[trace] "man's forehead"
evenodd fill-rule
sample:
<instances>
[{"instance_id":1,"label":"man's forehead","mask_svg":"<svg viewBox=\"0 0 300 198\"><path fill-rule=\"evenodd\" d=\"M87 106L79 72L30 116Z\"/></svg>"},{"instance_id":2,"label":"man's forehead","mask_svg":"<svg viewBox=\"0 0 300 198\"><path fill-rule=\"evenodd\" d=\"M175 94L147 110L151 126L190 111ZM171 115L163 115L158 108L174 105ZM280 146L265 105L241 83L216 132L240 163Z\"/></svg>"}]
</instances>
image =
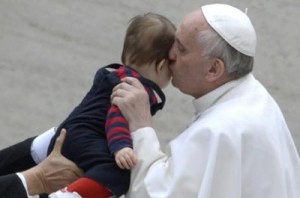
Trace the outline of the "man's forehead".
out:
<instances>
[{"instance_id":1,"label":"man's forehead","mask_svg":"<svg viewBox=\"0 0 300 198\"><path fill-rule=\"evenodd\" d=\"M188 31L186 31L186 29L181 25L180 25L175 35L175 42L176 42L181 45L185 45L187 44L183 44L187 42L187 38L189 38Z\"/></svg>"},{"instance_id":2,"label":"man's forehead","mask_svg":"<svg viewBox=\"0 0 300 198\"><path fill-rule=\"evenodd\" d=\"M201 10L197 10L189 14L185 17L181 23L178 28L178 32L181 34L189 34L190 36L193 35L197 34L202 30L208 29L210 27L207 22Z\"/></svg>"},{"instance_id":3,"label":"man's forehead","mask_svg":"<svg viewBox=\"0 0 300 198\"><path fill-rule=\"evenodd\" d=\"M177 32L176 33L176 39L180 41L183 45L192 44L198 36L199 34L200 29L197 25L197 24L191 22L193 21L183 21L178 28Z\"/></svg>"},{"instance_id":4,"label":"man's forehead","mask_svg":"<svg viewBox=\"0 0 300 198\"><path fill-rule=\"evenodd\" d=\"M201 9L197 9L199 10L196 10L190 13L185 16L182 22L182 24L185 24L187 26L192 26L203 27L207 27L208 24L205 18Z\"/></svg>"}]
</instances>

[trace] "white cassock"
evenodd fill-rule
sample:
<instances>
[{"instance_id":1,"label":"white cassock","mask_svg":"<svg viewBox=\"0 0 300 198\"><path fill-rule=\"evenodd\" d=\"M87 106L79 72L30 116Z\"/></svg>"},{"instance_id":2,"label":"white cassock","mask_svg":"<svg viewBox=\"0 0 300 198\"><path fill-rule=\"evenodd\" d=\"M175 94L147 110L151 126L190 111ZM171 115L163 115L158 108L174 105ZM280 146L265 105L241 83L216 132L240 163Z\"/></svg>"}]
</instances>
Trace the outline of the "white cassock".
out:
<instances>
[{"instance_id":1,"label":"white cassock","mask_svg":"<svg viewBox=\"0 0 300 198\"><path fill-rule=\"evenodd\" d=\"M194 101L196 113L195 119L184 132L170 143L166 154L161 152L159 142L155 132L152 128L148 127L140 129L132 133L135 152L139 160L138 165L132 169L131 184L127 197L134 198L243 198L300 198L300 160L287 125L281 111L276 103L267 91L250 73L241 79L229 82L206 95Z\"/></svg>"}]
</instances>

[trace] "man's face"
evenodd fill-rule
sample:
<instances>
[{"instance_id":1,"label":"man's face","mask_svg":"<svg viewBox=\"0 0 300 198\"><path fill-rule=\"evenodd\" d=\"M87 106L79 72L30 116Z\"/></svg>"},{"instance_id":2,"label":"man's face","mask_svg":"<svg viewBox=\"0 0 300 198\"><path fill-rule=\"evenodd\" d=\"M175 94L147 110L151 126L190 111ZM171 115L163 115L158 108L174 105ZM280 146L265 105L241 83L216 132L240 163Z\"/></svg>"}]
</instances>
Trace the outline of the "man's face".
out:
<instances>
[{"instance_id":1,"label":"man's face","mask_svg":"<svg viewBox=\"0 0 300 198\"><path fill-rule=\"evenodd\" d=\"M187 15L187 16L177 30L174 44L170 51L169 57L171 61L170 67L172 78L172 84L184 93L188 94L196 98L197 98L205 94L205 75L208 69L211 62L208 58L202 56L203 49L201 49L201 45L199 42L199 32L203 30L207 29L208 26L201 11L197 11Z\"/></svg>"}]
</instances>

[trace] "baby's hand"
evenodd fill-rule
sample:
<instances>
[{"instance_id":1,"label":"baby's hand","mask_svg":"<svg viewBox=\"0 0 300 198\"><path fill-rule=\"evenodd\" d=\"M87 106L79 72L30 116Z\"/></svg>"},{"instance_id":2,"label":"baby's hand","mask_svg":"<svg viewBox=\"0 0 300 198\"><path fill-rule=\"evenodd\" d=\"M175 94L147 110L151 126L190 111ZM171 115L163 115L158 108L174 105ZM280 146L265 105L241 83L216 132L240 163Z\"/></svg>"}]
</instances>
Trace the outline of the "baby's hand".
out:
<instances>
[{"instance_id":1,"label":"baby's hand","mask_svg":"<svg viewBox=\"0 0 300 198\"><path fill-rule=\"evenodd\" d=\"M115 159L118 166L122 169L130 169L137 163L137 159L133 151L133 149L126 147L121 149L115 153Z\"/></svg>"}]
</instances>

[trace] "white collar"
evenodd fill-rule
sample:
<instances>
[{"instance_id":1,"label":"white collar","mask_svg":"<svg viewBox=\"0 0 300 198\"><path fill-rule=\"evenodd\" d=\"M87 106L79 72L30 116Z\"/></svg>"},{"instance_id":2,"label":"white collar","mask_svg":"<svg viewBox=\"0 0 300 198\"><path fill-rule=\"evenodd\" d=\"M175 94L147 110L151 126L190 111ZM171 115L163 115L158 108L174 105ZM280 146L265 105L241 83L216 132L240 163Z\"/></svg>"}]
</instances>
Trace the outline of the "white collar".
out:
<instances>
[{"instance_id":1,"label":"white collar","mask_svg":"<svg viewBox=\"0 0 300 198\"><path fill-rule=\"evenodd\" d=\"M197 119L201 113L202 113L218 101L221 97L232 89L240 84L244 81L249 78L253 78L253 74L249 74L244 77L240 78L236 80L232 80L222 85L208 93L201 97L197 99L193 100L193 105L195 109L195 114L196 118L194 119Z\"/></svg>"}]
</instances>

